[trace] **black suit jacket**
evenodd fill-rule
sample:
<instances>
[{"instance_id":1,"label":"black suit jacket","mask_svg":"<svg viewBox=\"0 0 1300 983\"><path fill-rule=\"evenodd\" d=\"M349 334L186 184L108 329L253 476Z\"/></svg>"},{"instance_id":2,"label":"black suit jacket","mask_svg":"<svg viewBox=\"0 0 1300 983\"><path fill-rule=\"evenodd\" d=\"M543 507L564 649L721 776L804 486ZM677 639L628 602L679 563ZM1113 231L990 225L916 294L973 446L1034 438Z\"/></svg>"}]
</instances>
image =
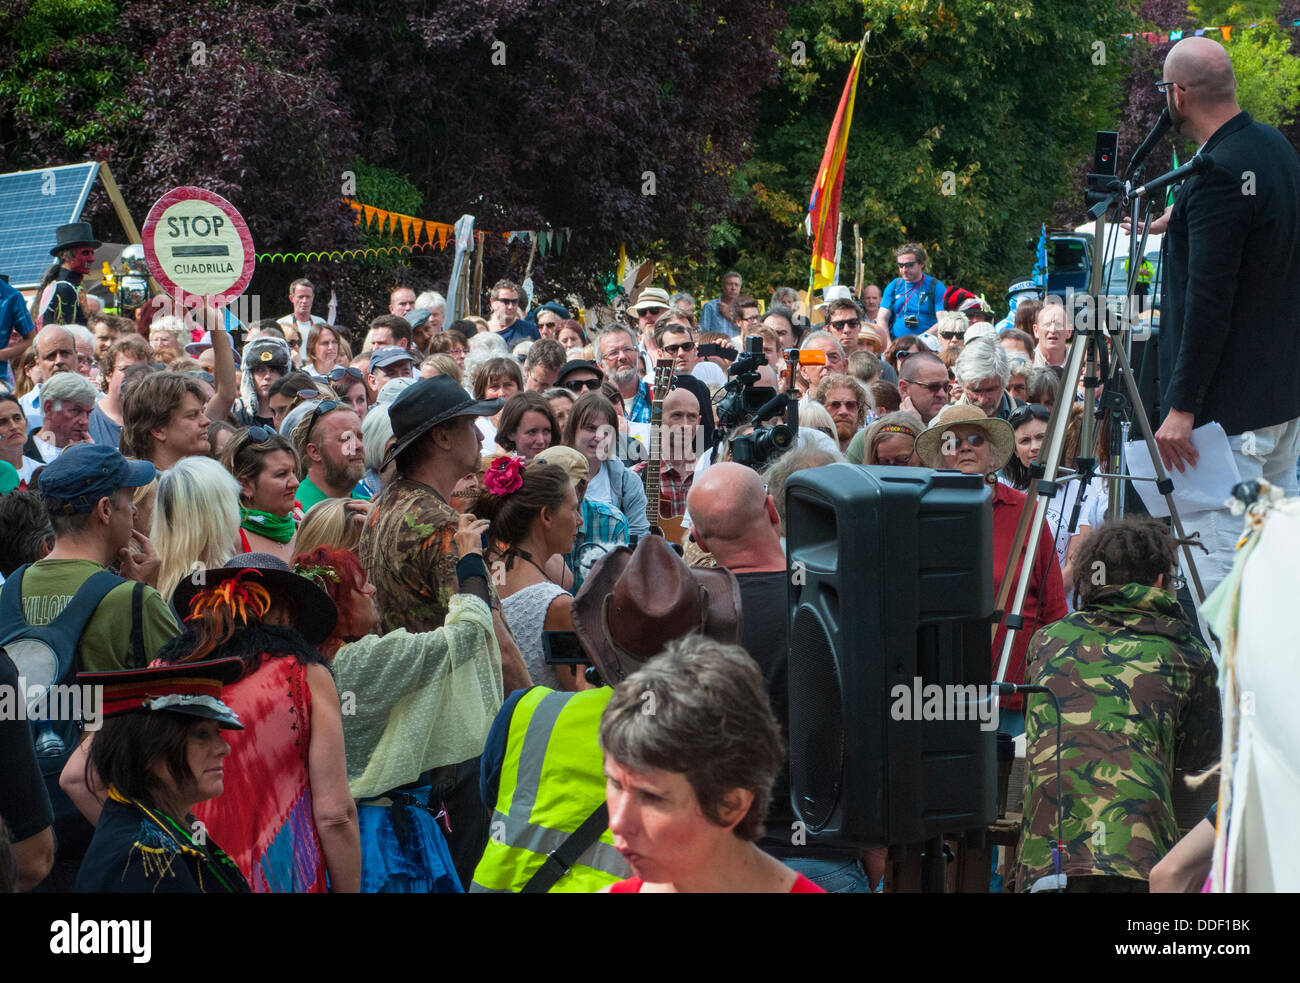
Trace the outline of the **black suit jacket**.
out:
<instances>
[{"instance_id":1,"label":"black suit jacket","mask_svg":"<svg viewBox=\"0 0 1300 983\"><path fill-rule=\"evenodd\" d=\"M1176 199L1165 238L1167 279L1163 297L1160 327L1161 406L1194 413L1196 427L1215 420L1231 435L1300 418L1300 304L1295 293L1300 282L1300 157L1281 133L1241 112L1218 129L1201 151L1214 159L1213 172L1187 179Z\"/></svg>"}]
</instances>

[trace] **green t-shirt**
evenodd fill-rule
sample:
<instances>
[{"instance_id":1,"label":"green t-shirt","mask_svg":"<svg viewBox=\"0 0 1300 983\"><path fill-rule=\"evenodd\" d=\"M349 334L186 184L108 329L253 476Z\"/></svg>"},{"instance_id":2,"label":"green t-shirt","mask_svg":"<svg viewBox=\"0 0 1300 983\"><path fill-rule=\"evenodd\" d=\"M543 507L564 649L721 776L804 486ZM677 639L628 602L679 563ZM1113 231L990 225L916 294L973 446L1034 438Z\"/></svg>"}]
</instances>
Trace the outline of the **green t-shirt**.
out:
<instances>
[{"instance_id":1,"label":"green t-shirt","mask_svg":"<svg viewBox=\"0 0 1300 983\"><path fill-rule=\"evenodd\" d=\"M309 477L304 476L296 492L296 496L304 514L316 504L330 497L326 493L313 483ZM360 494L354 489L350 496L354 499L366 500L367 496Z\"/></svg>"},{"instance_id":2,"label":"green t-shirt","mask_svg":"<svg viewBox=\"0 0 1300 983\"><path fill-rule=\"evenodd\" d=\"M864 461L866 451L865 438L866 430L860 430L854 436L845 452L846 459L851 463L862 465Z\"/></svg>"},{"instance_id":3,"label":"green t-shirt","mask_svg":"<svg viewBox=\"0 0 1300 983\"><path fill-rule=\"evenodd\" d=\"M104 671L136 667L131 642L133 581L128 580L116 587L106 595L87 624L78 653L78 671ZM81 585L91 576L104 568L91 560L59 560L43 559L32 565L22 578L22 599L24 615L30 625L39 627L51 623L65 608ZM142 607L143 635L146 658L151 661L166 642L180 633L174 615L155 589L145 586Z\"/></svg>"}]
</instances>

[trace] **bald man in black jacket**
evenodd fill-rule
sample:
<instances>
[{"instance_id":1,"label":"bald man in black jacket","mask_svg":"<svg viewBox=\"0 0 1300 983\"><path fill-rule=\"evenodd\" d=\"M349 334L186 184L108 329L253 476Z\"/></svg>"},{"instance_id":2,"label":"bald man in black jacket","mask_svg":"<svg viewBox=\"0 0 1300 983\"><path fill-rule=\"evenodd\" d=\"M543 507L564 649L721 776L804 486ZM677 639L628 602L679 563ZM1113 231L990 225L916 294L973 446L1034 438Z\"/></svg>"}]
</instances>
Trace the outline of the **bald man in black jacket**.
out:
<instances>
[{"instance_id":1,"label":"bald man in black jacket","mask_svg":"<svg viewBox=\"0 0 1300 983\"><path fill-rule=\"evenodd\" d=\"M1296 151L1275 128L1256 122L1237 106L1231 61L1222 45L1203 37L1179 41L1165 61L1163 80L1174 130L1201 144L1200 153L1214 160L1211 172L1186 179L1172 207L1152 225L1152 232L1166 232L1167 280L1163 294L1160 347L1161 403L1167 414L1155 437L1166 466L1178 473L1198 460L1190 439L1192 429L1217 420L1229 436L1243 480L1264 478L1296 495L1296 462L1300 449L1300 308L1294 293L1300 278L1300 164ZM1243 522L1225 509L1182 517L1187 533L1198 532L1211 554L1197 561L1207 593L1227 575Z\"/></svg>"}]
</instances>

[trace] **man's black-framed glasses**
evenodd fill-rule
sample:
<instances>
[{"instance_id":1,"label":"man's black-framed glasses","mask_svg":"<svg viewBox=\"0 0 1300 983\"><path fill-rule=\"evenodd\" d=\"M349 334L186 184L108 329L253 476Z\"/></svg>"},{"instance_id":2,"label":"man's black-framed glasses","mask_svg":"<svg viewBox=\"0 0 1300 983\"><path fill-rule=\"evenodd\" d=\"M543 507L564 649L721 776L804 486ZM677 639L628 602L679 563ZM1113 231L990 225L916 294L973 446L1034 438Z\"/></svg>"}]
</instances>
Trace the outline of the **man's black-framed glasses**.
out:
<instances>
[{"instance_id":1,"label":"man's black-framed glasses","mask_svg":"<svg viewBox=\"0 0 1300 983\"><path fill-rule=\"evenodd\" d=\"M1155 84L1156 89L1162 94L1166 94L1170 87L1176 87L1184 91L1187 91L1186 87L1172 80L1163 80Z\"/></svg>"}]
</instances>

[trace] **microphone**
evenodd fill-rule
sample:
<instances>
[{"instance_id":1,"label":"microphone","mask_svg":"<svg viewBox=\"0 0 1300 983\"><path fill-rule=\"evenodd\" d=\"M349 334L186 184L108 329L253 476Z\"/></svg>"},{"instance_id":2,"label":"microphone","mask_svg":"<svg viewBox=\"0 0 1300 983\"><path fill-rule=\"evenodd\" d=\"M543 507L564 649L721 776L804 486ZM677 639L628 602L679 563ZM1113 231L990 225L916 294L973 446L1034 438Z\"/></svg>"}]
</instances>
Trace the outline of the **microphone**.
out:
<instances>
[{"instance_id":1,"label":"microphone","mask_svg":"<svg viewBox=\"0 0 1300 983\"><path fill-rule=\"evenodd\" d=\"M1139 169L1156 144L1170 128L1172 122L1167 105L1163 110L1150 131L1128 162L1124 175L1125 183Z\"/></svg>"},{"instance_id":2,"label":"microphone","mask_svg":"<svg viewBox=\"0 0 1300 983\"><path fill-rule=\"evenodd\" d=\"M1132 191L1130 197L1141 197L1162 189L1169 185L1178 183L1189 176L1207 174L1215 168L1214 158L1199 153L1191 159L1188 163L1153 180Z\"/></svg>"}]
</instances>

